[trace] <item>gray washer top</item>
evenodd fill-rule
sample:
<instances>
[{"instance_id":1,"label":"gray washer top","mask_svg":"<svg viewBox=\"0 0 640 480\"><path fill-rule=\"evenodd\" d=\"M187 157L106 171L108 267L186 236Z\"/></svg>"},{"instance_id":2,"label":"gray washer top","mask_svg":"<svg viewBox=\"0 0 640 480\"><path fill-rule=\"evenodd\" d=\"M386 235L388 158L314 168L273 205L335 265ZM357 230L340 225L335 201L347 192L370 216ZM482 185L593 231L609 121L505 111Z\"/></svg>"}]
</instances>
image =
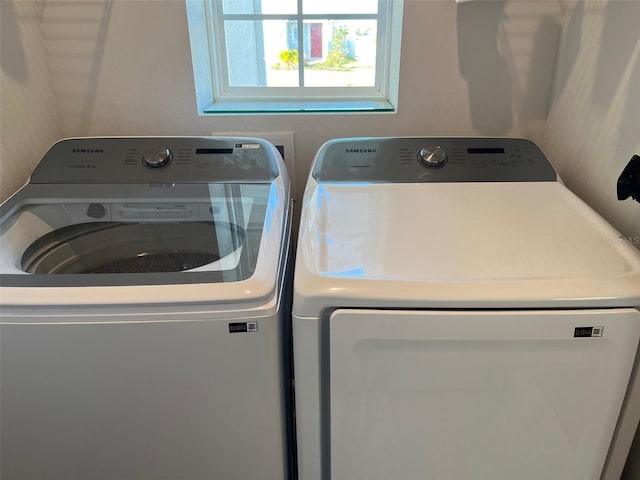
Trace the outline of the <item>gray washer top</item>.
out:
<instances>
[{"instance_id":1,"label":"gray washer top","mask_svg":"<svg viewBox=\"0 0 640 480\"><path fill-rule=\"evenodd\" d=\"M130 184L169 183L251 182L269 182L279 175L275 148L265 140L251 138L199 137L114 137L110 138L75 138L62 140L52 146L36 168L30 179L30 184ZM169 156L167 164L158 168L151 168L144 163L145 152L157 152L167 150Z\"/></svg>"},{"instance_id":2,"label":"gray washer top","mask_svg":"<svg viewBox=\"0 0 640 480\"><path fill-rule=\"evenodd\" d=\"M0 206L0 284L4 287L52 287L147 285L252 282L263 290L276 281L269 262L258 263L259 258L282 258L281 243L288 231L285 226L290 206L287 174L278 151L268 142L256 138L194 137L117 137L65 139L53 145L35 169L28 183ZM147 166L143 160L148 153L155 161L167 155L169 160L159 167ZM29 269L24 266L31 262L47 261L43 268ZM62 268L67 261L79 268ZM157 259L166 263L157 267Z\"/></svg>"}]
</instances>

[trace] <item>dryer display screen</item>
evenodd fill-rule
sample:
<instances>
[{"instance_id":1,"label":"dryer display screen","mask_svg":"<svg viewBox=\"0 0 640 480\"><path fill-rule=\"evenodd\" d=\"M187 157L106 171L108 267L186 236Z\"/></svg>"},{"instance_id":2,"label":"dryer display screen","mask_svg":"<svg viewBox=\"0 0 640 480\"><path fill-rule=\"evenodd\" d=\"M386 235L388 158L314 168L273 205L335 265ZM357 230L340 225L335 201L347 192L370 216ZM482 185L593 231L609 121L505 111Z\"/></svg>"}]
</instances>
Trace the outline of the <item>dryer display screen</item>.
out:
<instances>
[{"instance_id":1,"label":"dryer display screen","mask_svg":"<svg viewBox=\"0 0 640 480\"><path fill-rule=\"evenodd\" d=\"M505 154L505 152L504 148L468 148L466 153L473 154Z\"/></svg>"}]
</instances>

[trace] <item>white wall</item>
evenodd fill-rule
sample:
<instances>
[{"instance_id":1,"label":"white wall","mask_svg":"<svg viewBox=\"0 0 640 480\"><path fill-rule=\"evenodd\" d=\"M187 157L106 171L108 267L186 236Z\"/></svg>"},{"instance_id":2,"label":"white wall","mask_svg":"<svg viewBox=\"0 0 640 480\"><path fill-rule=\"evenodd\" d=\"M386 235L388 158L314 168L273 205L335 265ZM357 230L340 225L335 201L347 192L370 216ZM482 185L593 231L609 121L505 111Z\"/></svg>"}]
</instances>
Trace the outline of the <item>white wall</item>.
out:
<instances>
[{"instance_id":1,"label":"white wall","mask_svg":"<svg viewBox=\"0 0 640 480\"><path fill-rule=\"evenodd\" d=\"M640 204L630 200L619 202L616 196L616 180L632 154L640 154L640 9L640 0L588 0L574 2L563 30L549 118L544 139L544 150L551 158L567 185L615 226L634 243L640 241ZM636 437L635 447L630 454L623 480L636 480L640 478L640 436ZM610 467L618 472L611 478L618 478L621 463L614 460ZM624 434L633 435L634 426L624 425Z\"/></svg>"},{"instance_id":2,"label":"white wall","mask_svg":"<svg viewBox=\"0 0 640 480\"><path fill-rule=\"evenodd\" d=\"M640 205L632 200L618 203L616 195L617 178L633 154L640 154L640 0L581 0L572 8L563 32L555 81L553 99L543 145L567 185L608 220L625 236L636 242L640 241Z\"/></svg>"},{"instance_id":3,"label":"white wall","mask_svg":"<svg viewBox=\"0 0 640 480\"><path fill-rule=\"evenodd\" d=\"M324 141L337 137L365 135L509 135L542 139L560 31L561 6L557 1L479 2L457 6L453 1L405 0L399 106L397 114L339 115L220 115L204 117L197 116L184 0L63 2L49 0L44 11L43 28L63 135L207 135L213 132L294 131L297 192L301 194L314 153Z\"/></svg>"},{"instance_id":4,"label":"white wall","mask_svg":"<svg viewBox=\"0 0 640 480\"><path fill-rule=\"evenodd\" d=\"M18 1L0 0L0 143L0 201L5 199L24 183L38 161L53 142L59 138L60 132L58 128L56 108L47 68L43 41L40 29L40 18L43 7L43 1Z\"/></svg>"}]
</instances>

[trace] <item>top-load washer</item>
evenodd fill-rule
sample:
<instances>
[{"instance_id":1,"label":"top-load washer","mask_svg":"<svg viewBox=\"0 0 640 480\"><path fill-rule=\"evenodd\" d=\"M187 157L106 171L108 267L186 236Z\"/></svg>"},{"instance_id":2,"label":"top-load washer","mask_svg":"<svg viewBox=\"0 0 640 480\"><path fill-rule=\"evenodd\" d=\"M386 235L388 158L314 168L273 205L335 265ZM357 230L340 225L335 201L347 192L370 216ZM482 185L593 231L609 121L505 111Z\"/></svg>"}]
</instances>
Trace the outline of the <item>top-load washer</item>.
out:
<instances>
[{"instance_id":1,"label":"top-load washer","mask_svg":"<svg viewBox=\"0 0 640 480\"><path fill-rule=\"evenodd\" d=\"M290 189L284 162L274 146L258 138L91 138L63 140L52 147L37 167L27 184L0 207L1 235L0 293L1 427L1 477L5 480L50 479L287 479L291 454L289 326L287 303L287 263L290 239Z\"/></svg>"},{"instance_id":2,"label":"top-load washer","mask_svg":"<svg viewBox=\"0 0 640 480\"><path fill-rule=\"evenodd\" d=\"M301 480L317 479L548 480L596 480L602 478L618 479L640 415L640 392L636 360L640 330L640 254L610 226L563 185L549 162L533 143L519 139L479 138L355 138L329 141L318 152L304 193L294 280L293 323L298 459Z\"/></svg>"}]
</instances>

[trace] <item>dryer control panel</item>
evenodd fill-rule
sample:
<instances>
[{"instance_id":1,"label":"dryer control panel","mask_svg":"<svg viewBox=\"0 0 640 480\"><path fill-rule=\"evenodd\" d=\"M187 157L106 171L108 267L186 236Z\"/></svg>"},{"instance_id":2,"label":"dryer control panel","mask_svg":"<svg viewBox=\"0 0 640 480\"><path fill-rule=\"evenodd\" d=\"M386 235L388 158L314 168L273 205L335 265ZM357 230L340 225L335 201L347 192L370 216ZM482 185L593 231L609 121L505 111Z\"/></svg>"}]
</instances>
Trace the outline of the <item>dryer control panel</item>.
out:
<instances>
[{"instance_id":1,"label":"dryer control panel","mask_svg":"<svg viewBox=\"0 0 640 480\"><path fill-rule=\"evenodd\" d=\"M31 184L159 184L227 182L269 182L278 176L277 150L265 140L251 138L207 137L114 137L110 138L76 138L63 140L53 145L36 168L30 179Z\"/></svg>"},{"instance_id":2,"label":"dryer control panel","mask_svg":"<svg viewBox=\"0 0 640 480\"><path fill-rule=\"evenodd\" d=\"M332 140L323 145L317 155L312 174L318 182L386 182L409 183L436 182L522 182L557 181L557 173L539 148L530 140L507 138L409 137L405 138L356 138Z\"/></svg>"}]
</instances>

